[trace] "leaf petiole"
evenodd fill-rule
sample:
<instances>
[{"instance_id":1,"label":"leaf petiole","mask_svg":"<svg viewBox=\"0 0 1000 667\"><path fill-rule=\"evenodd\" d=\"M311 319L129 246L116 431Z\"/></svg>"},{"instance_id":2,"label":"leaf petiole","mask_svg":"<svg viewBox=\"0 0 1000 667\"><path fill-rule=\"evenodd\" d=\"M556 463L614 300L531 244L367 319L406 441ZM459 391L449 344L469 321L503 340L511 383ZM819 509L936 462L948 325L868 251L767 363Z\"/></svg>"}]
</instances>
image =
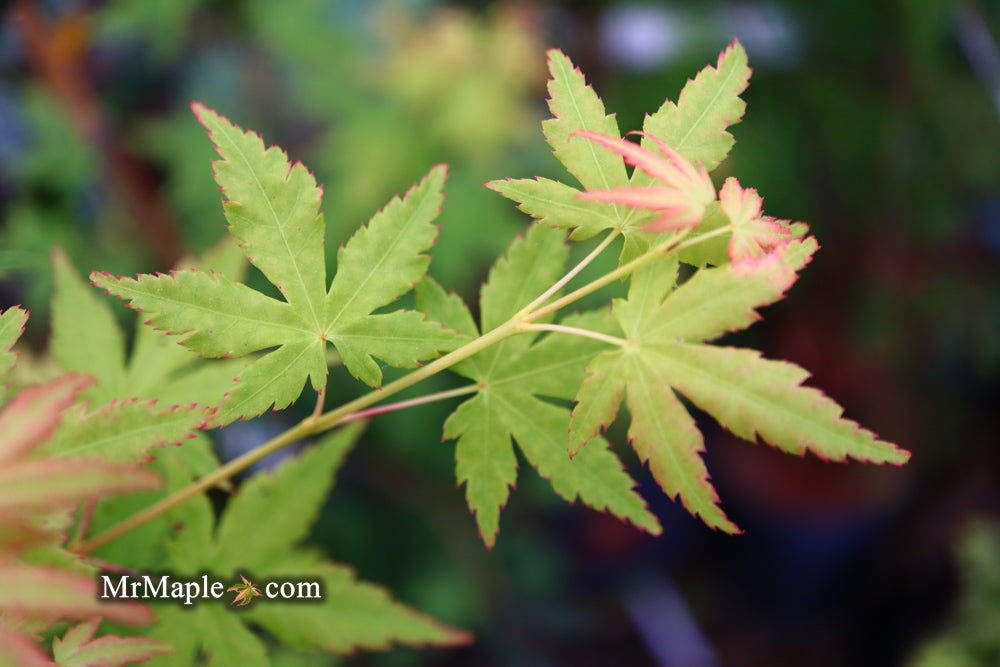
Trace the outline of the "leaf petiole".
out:
<instances>
[{"instance_id":1,"label":"leaf petiole","mask_svg":"<svg viewBox=\"0 0 1000 667\"><path fill-rule=\"evenodd\" d=\"M545 331L562 333L590 338L621 347L628 345L628 341L624 339L600 333L592 330L554 324L529 323L522 325L521 331Z\"/></svg>"},{"instance_id":2,"label":"leaf petiole","mask_svg":"<svg viewBox=\"0 0 1000 667\"><path fill-rule=\"evenodd\" d=\"M550 297L557 292L602 253L620 234L620 229L614 229L582 260L542 294L522 309L515 315L515 319L530 313L536 308L541 305Z\"/></svg>"},{"instance_id":3,"label":"leaf petiole","mask_svg":"<svg viewBox=\"0 0 1000 667\"><path fill-rule=\"evenodd\" d=\"M533 311L525 316L522 321L530 322L552 313L609 284L632 273L642 267L657 259L730 231L732 225L727 225L686 240L682 237L663 242L636 258L599 278L556 300L543 307Z\"/></svg>"}]
</instances>

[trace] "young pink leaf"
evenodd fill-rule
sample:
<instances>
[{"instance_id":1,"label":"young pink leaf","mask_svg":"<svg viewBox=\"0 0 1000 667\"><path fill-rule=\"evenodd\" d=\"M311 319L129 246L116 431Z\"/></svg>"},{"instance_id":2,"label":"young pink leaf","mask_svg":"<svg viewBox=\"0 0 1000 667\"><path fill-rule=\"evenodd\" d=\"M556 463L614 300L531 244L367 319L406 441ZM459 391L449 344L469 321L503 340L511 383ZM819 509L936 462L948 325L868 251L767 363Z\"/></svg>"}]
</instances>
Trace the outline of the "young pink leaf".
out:
<instances>
[{"instance_id":1,"label":"young pink leaf","mask_svg":"<svg viewBox=\"0 0 1000 667\"><path fill-rule=\"evenodd\" d=\"M28 636L0 626L0 664L21 667L52 667L52 662L42 649Z\"/></svg>"},{"instance_id":2,"label":"young pink leaf","mask_svg":"<svg viewBox=\"0 0 1000 667\"><path fill-rule=\"evenodd\" d=\"M804 225L792 226L785 221L780 221L763 214L762 207L763 201L755 189L749 188L743 189L736 178L730 177L725 182L719 194L719 201L722 210L729 219L733 229L728 247L728 254L731 262L735 263L745 259L757 259L774 250L782 247L805 232Z\"/></svg>"},{"instance_id":3,"label":"young pink leaf","mask_svg":"<svg viewBox=\"0 0 1000 667\"><path fill-rule=\"evenodd\" d=\"M95 460L66 460L41 459L25 461L0 469L0 514L38 512L69 507L86 500L104 496L157 488L161 482L154 473L129 465L114 465Z\"/></svg>"},{"instance_id":4,"label":"young pink leaf","mask_svg":"<svg viewBox=\"0 0 1000 667\"><path fill-rule=\"evenodd\" d=\"M658 182L658 186L628 186L602 190L591 190L577 195L581 200L623 204L632 208L655 211L660 215L644 227L647 231L662 232L696 226L704 218L706 206L715 200L716 193L707 172L703 166L696 167L676 151L655 137L649 136L659 149L660 155L624 139L618 139L586 130L579 130L573 134L587 139L623 157L626 162L644 171Z\"/></svg>"},{"instance_id":5,"label":"young pink leaf","mask_svg":"<svg viewBox=\"0 0 1000 667\"><path fill-rule=\"evenodd\" d=\"M93 383L92 377L80 374L67 374L44 385L33 386L19 393L0 415L0 466L21 458L52 435L60 424L62 410L73 404L80 392Z\"/></svg>"}]
</instances>

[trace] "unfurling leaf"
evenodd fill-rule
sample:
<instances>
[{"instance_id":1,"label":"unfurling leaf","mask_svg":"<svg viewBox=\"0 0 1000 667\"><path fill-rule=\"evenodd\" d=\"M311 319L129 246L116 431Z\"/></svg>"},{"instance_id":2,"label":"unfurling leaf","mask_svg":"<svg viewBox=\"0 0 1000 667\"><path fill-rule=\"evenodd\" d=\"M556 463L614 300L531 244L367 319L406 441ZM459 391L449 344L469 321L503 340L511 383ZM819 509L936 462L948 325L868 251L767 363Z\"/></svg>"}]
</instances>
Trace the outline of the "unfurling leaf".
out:
<instances>
[{"instance_id":1,"label":"unfurling leaf","mask_svg":"<svg viewBox=\"0 0 1000 667\"><path fill-rule=\"evenodd\" d=\"M634 275L627 299L615 301L613 313L629 344L618 350L602 352L588 364L588 375L581 386L571 420L570 452L576 452L616 415L623 397L631 413L630 440L665 492L713 527L730 533L739 531L718 506L719 501L700 455L704 448L702 436L677 395L683 395L738 436L753 440L757 437L784 451L801 454L809 450L821 458L842 461L849 457L860 461L903 464L910 454L841 418L842 409L815 389L800 386L809 374L791 363L762 360L757 352L700 344L726 333L744 328L760 318L755 309L780 299L817 247L812 238L802 241L792 241L761 259L746 259L725 267L702 270L670 294L674 279L664 263L652 265Z\"/></svg>"},{"instance_id":2,"label":"unfurling leaf","mask_svg":"<svg viewBox=\"0 0 1000 667\"><path fill-rule=\"evenodd\" d=\"M728 254L730 261L735 262L746 259L757 259L777 248L784 246L794 238L802 237L806 231L806 226L802 223L792 226L786 221L780 221L762 214L763 201L754 188L743 189L736 178L730 177L725 182L719 194L720 207L729 219L732 228L728 245Z\"/></svg>"},{"instance_id":3,"label":"unfurling leaf","mask_svg":"<svg viewBox=\"0 0 1000 667\"><path fill-rule=\"evenodd\" d=\"M651 186L628 186L605 190L591 190L579 194L577 199L621 204L633 209L653 211L658 216L643 226L644 231L663 232L694 227L700 223L704 217L706 208L716 197L715 189L703 165L694 166L675 150L655 137L651 137L660 153L647 150L624 139L615 139L598 133L578 131L576 135L587 139L623 157L627 163L637 167L655 179L658 184Z\"/></svg>"},{"instance_id":4,"label":"unfurling leaf","mask_svg":"<svg viewBox=\"0 0 1000 667\"><path fill-rule=\"evenodd\" d=\"M524 455L560 496L572 503L577 499L598 510L606 510L655 535L662 529L633 489L635 485L603 438L594 438L585 454L570 460L565 449L565 435L570 422L568 410L542 400L538 396L571 399L582 379L583 363L607 345L593 339L553 334L539 340L527 333L508 338L455 366L454 370L479 384L477 395L461 404L444 424L444 436L456 439L457 478L466 485L467 499L486 545L493 546L499 527L499 514L517 477L517 463L512 441L516 441ZM491 271L481 295L482 331L487 331L503 323L559 277L568 252L561 233L537 225L512 245ZM449 296L433 282L425 281L417 289L418 305L432 317L468 335L475 335L471 317L457 297ZM592 312L565 318L564 324L599 330L608 327L607 313Z\"/></svg>"},{"instance_id":5,"label":"unfurling leaf","mask_svg":"<svg viewBox=\"0 0 1000 667\"><path fill-rule=\"evenodd\" d=\"M241 130L211 110L196 104L193 111L208 129L222 159L214 162L216 177L226 197L224 208L233 235L239 240L247 256L281 292L285 300L276 300L222 276L191 270L169 275L143 275L134 280L93 273L92 281L146 313L150 325L183 336L181 343L199 354L212 357L240 356L276 347L248 367L214 418L217 425L260 414L270 407L284 408L299 397L307 378L317 391L324 391L327 373L326 342L334 344L350 373L372 386L380 384L382 373L375 357L395 366L410 368L455 346L458 337L414 312L374 313L411 289L426 271L430 258L423 253L433 244L437 232L432 222L439 212L446 169L438 165L402 199L395 198L339 250L337 273L327 291L323 247L325 225L320 210L321 190L310 173L299 163L292 165L280 148L266 148L259 135Z\"/></svg>"}]
</instances>

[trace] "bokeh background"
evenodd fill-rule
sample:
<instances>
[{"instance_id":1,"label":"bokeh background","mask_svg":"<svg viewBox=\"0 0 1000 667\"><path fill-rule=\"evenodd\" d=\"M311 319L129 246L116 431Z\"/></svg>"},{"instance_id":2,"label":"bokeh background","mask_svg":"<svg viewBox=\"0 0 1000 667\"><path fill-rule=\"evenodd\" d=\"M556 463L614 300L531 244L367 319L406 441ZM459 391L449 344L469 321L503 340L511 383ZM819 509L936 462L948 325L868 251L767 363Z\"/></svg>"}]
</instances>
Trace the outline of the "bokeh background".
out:
<instances>
[{"instance_id":1,"label":"bokeh background","mask_svg":"<svg viewBox=\"0 0 1000 667\"><path fill-rule=\"evenodd\" d=\"M79 268L126 273L167 269L186 253L202 252L225 233L211 168L212 148L187 108L199 99L303 160L325 185L329 248L334 248L389 198L439 161L453 166L431 273L473 302L491 261L530 220L480 184L491 178L562 174L543 141L545 48L562 47L581 67L628 131L738 35L755 69L736 148L719 172L760 188L769 214L809 222L823 249L786 300L768 309L765 321L735 340L806 366L851 417L915 453L905 469L834 465L790 457L737 440L705 419L708 464L728 512L747 532L738 538L714 534L666 499L627 449L619 449L666 529L657 540L584 508L567 506L524 464L493 553L483 548L454 479L453 444L440 442L442 420L454 406L437 404L377 418L348 464L311 539L409 603L478 635L473 647L444 652L401 650L352 657L350 665L660 665L670 667L733 665L1000 665L1000 569L998 419L1000 355L1000 3L890 0L678 2L364 2L360 0L187 0L156 1L18 0L4 4L0 37L0 307L23 303L32 311L27 344L45 350L52 246L63 246ZM225 456L252 446L303 416L294 409L227 430L215 444ZM334 374L334 398L349 398L359 390L343 372ZM453 386L442 376L421 387L422 393ZM319 655L306 664L335 664Z\"/></svg>"}]
</instances>

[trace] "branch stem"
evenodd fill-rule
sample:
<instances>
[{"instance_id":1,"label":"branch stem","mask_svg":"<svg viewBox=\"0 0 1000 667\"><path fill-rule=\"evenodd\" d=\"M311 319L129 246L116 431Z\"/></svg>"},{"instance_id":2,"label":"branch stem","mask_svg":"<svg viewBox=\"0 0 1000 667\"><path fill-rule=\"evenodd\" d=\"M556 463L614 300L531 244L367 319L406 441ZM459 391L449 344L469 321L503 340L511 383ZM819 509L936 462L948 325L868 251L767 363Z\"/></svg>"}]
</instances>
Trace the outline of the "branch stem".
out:
<instances>
[{"instance_id":1,"label":"branch stem","mask_svg":"<svg viewBox=\"0 0 1000 667\"><path fill-rule=\"evenodd\" d=\"M685 240L681 237L667 240L631 261L570 293L542 307L537 307L575 276L615 239L619 231L613 231L583 260L553 286L507 322L428 364L382 387L321 415L311 415L283 433L221 466L215 470L90 539L80 540L72 550L80 554L87 554L124 535L200 493L223 482L271 454L306 437L332 428L340 424L374 415L474 392L478 387L472 385L371 409L372 405L468 358L488 347L516 334L541 330L585 336L616 345L626 344L625 340L583 329L559 325L541 324L532 321L550 314L664 256L728 232L731 227L727 226Z\"/></svg>"},{"instance_id":2,"label":"branch stem","mask_svg":"<svg viewBox=\"0 0 1000 667\"><path fill-rule=\"evenodd\" d=\"M607 285L630 274L657 259L730 231L730 226L725 226L686 240L682 237L667 240L627 263L554 301L545 306L533 311L525 317L524 321L529 322L536 320L554 312Z\"/></svg>"},{"instance_id":3,"label":"branch stem","mask_svg":"<svg viewBox=\"0 0 1000 667\"><path fill-rule=\"evenodd\" d=\"M269 455L308 436L330 429L347 417L372 405L500 341L519 332L516 321L511 320L427 365L402 377L380 389L371 392L324 414L317 418L310 416L283 433L221 466L210 473L106 530L101 534L77 544L74 551L81 554L87 554L144 524L194 496L237 474Z\"/></svg>"},{"instance_id":4,"label":"branch stem","mask_svg":"<svg viewBox=\"0 0 1000 667\"><path fill-rule=\"evenodd\" d=\"M558 291L602 253L620 234L620 230L614 229L582 260L555 283L515 315L515 319L530 313L536 308L541 305L550 297Z\"/></svg>"}]
</instances>

